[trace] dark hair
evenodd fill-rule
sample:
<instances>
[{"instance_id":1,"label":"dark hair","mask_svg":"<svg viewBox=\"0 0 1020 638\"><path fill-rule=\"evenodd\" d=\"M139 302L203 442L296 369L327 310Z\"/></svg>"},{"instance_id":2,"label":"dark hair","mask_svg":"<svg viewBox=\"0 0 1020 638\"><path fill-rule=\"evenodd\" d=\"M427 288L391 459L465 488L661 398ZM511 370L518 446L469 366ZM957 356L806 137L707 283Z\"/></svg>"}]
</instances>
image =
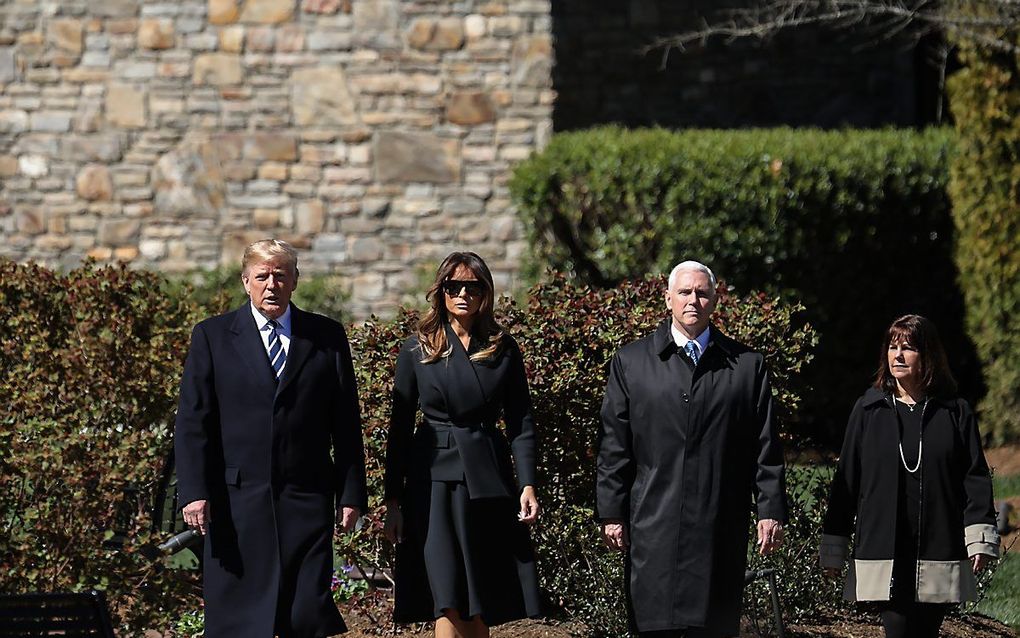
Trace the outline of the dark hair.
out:
<instances>
[{"instance_id":1,"label":"dark hair","mask_svg":"<svg viewBox=\"0 0 1020 638\"><path fill-rule=\"evenodd\" d=\"M891 345L907 342L917 350L920 363L921 385L925 395L946 398L954 397L958 388L950 370L946 354L934 323L922 316L910 314L899 317L889 326L884 340L874 386L883 391L895 393L897 388L896 379L892 376L888 363L888 351Z\"/></svg>"},{"instance_id":2,"label":"dark hair","mask_svg":"<svg viewBox=\"0 0 1020 638\"><path fill-rule=\"evenodd\" d=\"M472 360L479 361L491 358L499 352L505 332L496 320L494 314L494 286L491 272L481 257L475 252L452 252L446 257L438 268L434 282L426 293L426 298L431 307L418 323L417 332L423 357L422 363L432 363L449 355L451 351L451 345L447 340L445 326L448 320L442 284L453 276L454 272L461 266L468 268L482 284L484 289L475 324L471 332L488 339L489 345L470 356Z\"/></svg>"}]
</instances>

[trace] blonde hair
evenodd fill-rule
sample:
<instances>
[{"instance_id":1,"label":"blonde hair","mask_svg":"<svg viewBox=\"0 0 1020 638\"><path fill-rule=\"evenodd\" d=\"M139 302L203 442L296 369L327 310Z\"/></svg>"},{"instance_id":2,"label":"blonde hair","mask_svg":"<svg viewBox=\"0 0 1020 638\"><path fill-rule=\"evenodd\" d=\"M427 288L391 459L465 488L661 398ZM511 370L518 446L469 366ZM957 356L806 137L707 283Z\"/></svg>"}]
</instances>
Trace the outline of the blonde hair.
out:
<instances>
[{"instance_id":1,"label":"blonde hair","mask_svg":"<svg viewBox=\"0 0 1020 638\"><path fill-rule=\"evenodd\" d=\"M277 239L263 239L252 243L246 247L241 260L241 276L246 276L250 267L255 264L271 260L278 257L284 257L287 266L293 269L294 274L298 275L298 254L295 248L288 243Z\"/></svg>"},{"instance_id":2,"label":"blonde hair","mask_svg":"<svg viewBox=\"0 0 1020 638\"><path fill-rule=\"evenodd\" d=\"M505 331L496 320L494 314L494 286L491 274L483 259L474 252L454 252L447 256L438 269L435 280L425 296L431 307L419 322L416 330L422 355L421 363L426 364L433 363L449 356L452 352L452 345L448 342L445 326L448 321L442 284L451 277L458 267L464 266L474 274L484 289L475 325L472 332L487 340L487 346L470 356L470 360L477 362L494 358L502 350Z\"/></svg>"}]
</instances>

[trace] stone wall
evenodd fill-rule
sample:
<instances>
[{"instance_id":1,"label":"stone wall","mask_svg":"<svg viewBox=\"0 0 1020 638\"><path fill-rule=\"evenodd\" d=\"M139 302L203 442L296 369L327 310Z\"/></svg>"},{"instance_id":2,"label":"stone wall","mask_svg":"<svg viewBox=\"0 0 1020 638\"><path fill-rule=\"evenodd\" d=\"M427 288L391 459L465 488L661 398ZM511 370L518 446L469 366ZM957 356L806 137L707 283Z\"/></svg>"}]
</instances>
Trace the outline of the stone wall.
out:
<instances>
[{"instance_id":1,"label":"stone wall","mask_svg":"<svg viewBox=\"0 0 1020 638\"><path fill-rule=\"evenodd\" d=\"M269 235L284 238L301 248L303 271L339 273L352 288L351 314L390 313L399 300L419 287L421 274L454 248L467 247L486 256L501 287L509 285L524 242L505 187L511 165L544 143L552 129L550 0L8 0L0 3L0 256L70 267L86 256L175 272L234 263L246 243Z\"/></svg>"}]
</instances>

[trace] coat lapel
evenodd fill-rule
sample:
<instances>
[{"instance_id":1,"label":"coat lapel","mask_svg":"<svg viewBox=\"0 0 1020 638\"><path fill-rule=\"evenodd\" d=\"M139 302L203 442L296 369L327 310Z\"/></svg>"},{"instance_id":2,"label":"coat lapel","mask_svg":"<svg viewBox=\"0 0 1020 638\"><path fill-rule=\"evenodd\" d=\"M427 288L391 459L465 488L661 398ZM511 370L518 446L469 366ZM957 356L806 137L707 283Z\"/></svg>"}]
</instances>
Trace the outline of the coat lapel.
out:
<instances>
[{"instance_id":1,"label":"coat lapel","mask_svg":"<svg viewBox=\"0 0 1020 638\"><path fill-rule=\"evenodd\" d=\"M312 350L313 344L310 333L310 323L307 318L307 314L291 304L291 334L290 347L287 353L287 359L282 376L277 386L276 393L278 397L284 390L297 376Z\"/></svg>"},{"instance_id":2,"label":"coat lapel","mask_svg":"<svg viewBox=\"0 0 1020 638\"><path fill-rule=\"evenodd\" d=\"M448 377L448 382L444 390L451 416L461 418L485 404L485 396L476 373L466 351L450 325L446 323L445 327L447 338L452 347L452 351L446 362L446 373Z\"/></svg>"},{"instance_id":3,"label":"coat lapel","mask_svg":"<svg viewBox=\"0 0 1020 638\"><path fill-rule=\"evenodd\" d=\"M276 385L269 362L266 350L258 331L249 303L245 303L242 307L235 311L235 316L231 327L233 347L237 350L254 380L257 384L275 392Z\"/></svg>"}]
</instances>

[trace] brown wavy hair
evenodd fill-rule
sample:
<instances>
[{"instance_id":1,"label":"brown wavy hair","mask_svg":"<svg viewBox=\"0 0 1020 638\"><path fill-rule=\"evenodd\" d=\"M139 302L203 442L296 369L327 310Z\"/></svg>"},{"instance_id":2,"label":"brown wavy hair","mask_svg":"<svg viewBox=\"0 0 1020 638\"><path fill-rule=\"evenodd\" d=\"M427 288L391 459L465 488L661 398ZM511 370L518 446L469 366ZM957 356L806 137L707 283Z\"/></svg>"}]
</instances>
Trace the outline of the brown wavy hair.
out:
<instances>
[{"instance_id":1,"label":"brown wavy hair","mask_svg":"<svg viewBox=\"0 0 1020 638\"><path fill-rule=\"evenodd\" d=\"M908 343L918 350L920 364L921 384L926 395L952 399L957 393L957 384L949 368L947 356L934 323L920 315L908 314L895 319L887 330L880 356L880 360L874 384L875 388L895 394L898 385L888 366L888 351L891 344Z\"/></svg>"},{"instance_id":2,"label":"brown wavy hair","mask_svg":"<svg viewBox=\"0 0 1020 638\"><path fill-rule=\"evenodd\" d=\"M452 252L444 259L437 272L434 282L425 294L430 307L418 324L416 330L422 354L421 363L433 363L451 355L453 345L448 342L445 327L448 322L445 300L442 284L453 276L454 272L462 265L471 271L483 286L484 290L476 319L472 331L473 335L487 340L487 346L470 356L471 361L483 361L496 357L503 346L504 329L494 317L494 286L491 272L481 257L475 252Z\"/></svg>"}]
</instances>

